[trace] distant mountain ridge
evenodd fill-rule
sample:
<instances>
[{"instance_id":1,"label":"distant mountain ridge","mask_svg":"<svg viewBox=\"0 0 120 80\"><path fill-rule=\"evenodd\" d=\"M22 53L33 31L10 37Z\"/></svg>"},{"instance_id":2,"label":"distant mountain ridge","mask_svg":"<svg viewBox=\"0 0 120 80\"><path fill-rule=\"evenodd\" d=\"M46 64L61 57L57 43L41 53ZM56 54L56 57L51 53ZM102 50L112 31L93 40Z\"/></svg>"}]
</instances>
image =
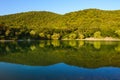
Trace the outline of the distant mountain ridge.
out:
<instances>
[{"instance_id":1,"label":"distant mountain ridge","mask_svg":"<svg viewBox=\"0 0 120 80\"><path fill-rule=\"evenodd\" d=\"M70 34L74 34L72 33L76 34L76 36L71 38L75 38L75 39L79 37L79 33L80 34L84 35L84 39L86 37L94 37L94 33L96 32L100 32L100 36L105 37L115 37L119 38L120 36L120 10L109 10L91 9L86 9L84 10L83 10L67 13L63 15L54 13L53 12L43 11L33 11L20 13L8 15L2 16L0 16L0 21L1 25L3 23L6 25L4 26L9 26L9 28L23 28L33 29L39 36L39 33L49 34L52 35L58 33L58 34L61 33L61 37L59 37L60 39L63 38L70 38ZM45 38L48 36L46 35L44 36L46 36ZM71 35L73 36L75 35Z\"/></svg>"}]
</instances>

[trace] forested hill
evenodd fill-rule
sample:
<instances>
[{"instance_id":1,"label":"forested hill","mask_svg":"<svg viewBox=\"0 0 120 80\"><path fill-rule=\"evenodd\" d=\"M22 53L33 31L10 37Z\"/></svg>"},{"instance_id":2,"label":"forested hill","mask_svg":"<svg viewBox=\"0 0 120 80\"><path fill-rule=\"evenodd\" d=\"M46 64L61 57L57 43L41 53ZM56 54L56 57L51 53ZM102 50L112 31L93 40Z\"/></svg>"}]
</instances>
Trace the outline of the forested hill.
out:
<instances>
[{"instance_id":1,"label":"forested hill","mask_svg":"<svg viewBox=\"0 0 120 80\"><path fill-rule=\"evenodd\" d=\"M51 27L55 27L58 21L60 20L61 16L61 15L50 12L42 11L36 12L38 11L30 11L32 12L27 12L14 14L2 16L0 18L0 22L3 22L7 25L14 28L19 28L25 26L28 28L37 28L35 29L42 28Z\"/></svg>"},{"instance_id":2,"label":"forested hill","mask_svg":"<svg viewBox=\"0 0 120 80\"><path fill-rule=\"evenodd\" d=\"M111 37L116 38L120 38L120 10L116 10L112 11L95 9L87 9L83 10L67 13L63 15L58 14L50 12L44 11L35 11L20 13L8 15L0 16L0 39L16 39L14 40L23 39L62 39L81 39L90 37L99 38Z\"/></svg>"}]
</instances>

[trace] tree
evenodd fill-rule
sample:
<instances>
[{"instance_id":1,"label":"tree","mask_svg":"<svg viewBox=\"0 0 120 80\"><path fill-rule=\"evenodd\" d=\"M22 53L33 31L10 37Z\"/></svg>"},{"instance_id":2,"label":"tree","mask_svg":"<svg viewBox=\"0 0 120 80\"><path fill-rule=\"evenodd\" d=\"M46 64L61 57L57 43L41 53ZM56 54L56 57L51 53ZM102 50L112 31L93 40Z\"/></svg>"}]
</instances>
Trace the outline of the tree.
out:
<instances>
[{"instance_id":1,"label":"tree","mask_svg":"<svg viewBox=\"0 0 120 80\"><path fill-rule=\"evenodd\" d=\"M116 30L115 33L116 33L119 38L120 36L120 30Z\"/></svg>"},{"instance_id":2,"label":"tree","mask_svg":"<svg viewBox=\"0 0 120 80\"><path fill-rule=\"evenodd\" d=\"M36 32L33 30L31 30L30 33L30 35L35 36Z\"/></svg>"},{"instance_id":3,"label":"tree","mask_svg":"<svg viewBox=\"0 0 120 80\"><path fill-rule=\"evenodd\" d=\"M78 37L78 39L84 39L85 36L83 34L79 34Z\"/></svg>"},{"instance_id":4,"label":"tree","mask_svg":"<svg viewBox=\"0 0 120 80\"><path fill-rule=\"evenodd\" d=\"M58 39L56 40L60 39L60 34L59 33L55 33L50 37L53 39Z\"/></svg>"},{"instance_id":5,"label":"tree","mask_svg":"<svg viewBox=\"0 0 120 80\"><path fill-rule=\"evenodd\" d=\"M94 38L101 38L101 33L102 32L98 31L94 33Z\"/></svg>"},{"instance_id":6,"label":"tree","mask_svg":"<svg viewBox=\"0 0 120 80\"><path fill-rule=\"evenodd\" d=\"M51 35L49 34L46 35L47 39L51 40L49 39L51 39Z\"/></svg>"},{"instance_id":7,"label":"tree","mask_svg":"<svg viewBox=\"0 0 120 80\"><path fill-rule=\"evenodd\" d=\"M45 38L45 34L43 33L39 33L39 35L41 38Z\"/></svg>"},{"instance_id":8,"label":"tree","mask_svg":"<svg viewBox=\"0 0 120 80\"><path fill-rule=\"evenodd\" d=\"M77 35L75 33L71 33L69 36L69 39L76 39Z\"/></svg>"}]
</instances>

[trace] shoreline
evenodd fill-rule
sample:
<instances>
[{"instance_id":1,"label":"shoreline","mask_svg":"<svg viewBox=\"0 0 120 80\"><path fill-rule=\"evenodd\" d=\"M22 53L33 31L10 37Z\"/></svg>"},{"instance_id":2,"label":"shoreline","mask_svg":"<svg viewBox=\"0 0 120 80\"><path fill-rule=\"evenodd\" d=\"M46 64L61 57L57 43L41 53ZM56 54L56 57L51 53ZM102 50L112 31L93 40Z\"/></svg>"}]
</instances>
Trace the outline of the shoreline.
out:
<instances>
[{"instance_id":1,"label":"shoreline","mask_svg":"<svg viewBox=\"0 0 120 80\"><path fill-rule=\"evenodd\" d=\"M103 38L99 38L101 39L97 38L87 38L84 40L95 41L120 41L120 39L110 37L107 37Z\"/></svg>"},{"instance_id":2,"label":"shoreline","mask_svg":"<svg viewBox=\"0 0 120 80\"><path fill-rule=\"evenodd\" d=\"M61 39L64 40L77 40L90 41L120 41L120 39L116 38L113 38L109 37L111 38L107 37L105 38L91 38L79 39Z\"/></svg>"},{"instance_id":3,"label":"shoreline","mask_svg":"<svg viewBox=\"0 0 120 80\"><path fill-rule=\"evenodd\" d=\"M120 39L116 38L113 38L109 37L111 38L107 37L105 38L91 38L79 39L60 39L63 40L67 40L65 41L69 40L67 41L72 40L76 40L89 41L120 41ZM34 41L32 40L0 40L0 42L6 42L19 41ZM40 41L38 40L33 40L36 41ZM55 40L57 40L56 38Z\"/></svg>"}]
</instances>

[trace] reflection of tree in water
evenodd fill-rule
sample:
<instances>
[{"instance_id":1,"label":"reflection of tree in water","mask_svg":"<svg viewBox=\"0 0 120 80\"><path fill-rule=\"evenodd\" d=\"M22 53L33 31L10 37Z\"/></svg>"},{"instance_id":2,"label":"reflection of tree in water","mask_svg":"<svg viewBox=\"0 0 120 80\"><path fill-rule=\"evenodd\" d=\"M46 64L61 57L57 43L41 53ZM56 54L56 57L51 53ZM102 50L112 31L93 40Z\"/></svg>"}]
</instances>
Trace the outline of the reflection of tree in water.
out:
<instances>
[{"instance_id":1,"label":"reflection of tree in water","mask_svg":"<svg viewBox=\"0 0 120 80\"><path fill-rule=\"evenodd\" d=\"M115 51L120 52L120 43L119 45L115 47Z\"/></svg>"},{"instance_id":2,"label":"reflection of tree in water","mask_svg":"<svg viewBox=\"0 0 120 80\"><path fill-rule=\"evenodd\" d=\"M94 44L94 48L96 49L100 49L101 47L101 43L99 41L95 41Z\"/></svg>"},{"instance_id":3,"label":"reflection of tree in water","mask_svg":"<svg viewBox=\"0 0 120 80\"><path fill-rule=\"evenodd\" d=\"M72 40L70 41L69 42L69 46L74 47L76 47L77 46L76 41Z\"/></svg>"},{"instance_id":4,"label":"reflection of tree in water","mask_svg":"<svg viewBox=\"0 0 120 80\"><path fill-rule=\"evenodd\" d=\"M119 62L120 64L119 56L120 58L120 54L118 54L119 48L118 50L120 43L118 42L99 42L81 41L63 41L53 40L49 41L45 40L47 41L43 41L21 42L9 42L1 43L0 48L0 52L2 52L4 53L1 53L2 56L0 56L0 60L3 61L15 63L30 65L42 65L40 66L46 65L50 65L62 62L66 63L70 65L72 65L84 67L94 68L102 66L119 66L120 68ZM14 53L16 54L13 54Z\"/></svg>"},{"instance_id":5,"label":"reflection of tree in water","mask_svg":"<svg viewBox=\"0 0 120 80\"><path fill-rule=\"evenodd\" d=\"M58 40L52 40L51 43L54 47L59 47L60 45L60 41Z\"/></svg>"},{"instance_id":6,"label":"reflection of tree in water","mask_svg":"<svg viewBox=\"0 0 120 80\"><path fill-rule=\"evenodd\" d=\"M80 40L79 42L78 40L78 46L80 47L84 46L84 41Z\"/></svg>"},{"instance_id":7,"label":"reflection of tree in water","mask_svg":"<svg viewBox=\"0 0 120 80\"><path fill-rule=\"evenodd\" d=\"M2 55L10 53L14 53L21 52L22 53L23 52L27 52L32 48L33 49L37 43L23 42L18 42L12 41L14 42L7 42L1 43L0 48L0 54Z\"/></svg>"},{"instance_id":8,"label":"reflection of tree in water","mask_svg":"<svg viewBox=\"0 0 120 80\"><path fill-rule=\"evenodd\" d=\"M96 49L100 49L102 46L102 42L99 41L95 42L97 41L92 42L82 41L77 40L79 41L71 40L66 41L52 40L48 40L44 41L34 41L30 42L28 41L14 42L16 41L10 42L1 42L0 49L0 54L14 53L19 52L28 52L30 50L35 50L37 48L53 48L57 47L57 49L66 48L74 48L72 49L76 48L79 49L77 48L82 48L84 45L84 47L91 46L90 48L94 49L92 50ZM119 47L120 49L119 45L114 48L117 52L118 51L120 50ZM112 44L106 43L105 41L105 45L108 47L107 48L111 46ZM106 45L111 45L109 46ZM114 45L116 45L115 43Z\"/></svg>"},{"instance_id":9,"label":"reflection of tree in water","mask_svg":"<svg viewBox=\"0 0 120 80\"><path fill-rule=\"evenodd\" d=\"M35 45L31 45L30 48L32 51L36 49L36 46Z\"/></svg>"},{"instance_id":10,"label":"reflection of tree in water","mask_svg":"<svg viewBox=\"0 0 120 80\"><path fill-rule=\"evenodd\" d=\"M39 47L43 47L41 48L45 47L45 41L41 41L39 44Z\"/></svg>"}]
</instances>

